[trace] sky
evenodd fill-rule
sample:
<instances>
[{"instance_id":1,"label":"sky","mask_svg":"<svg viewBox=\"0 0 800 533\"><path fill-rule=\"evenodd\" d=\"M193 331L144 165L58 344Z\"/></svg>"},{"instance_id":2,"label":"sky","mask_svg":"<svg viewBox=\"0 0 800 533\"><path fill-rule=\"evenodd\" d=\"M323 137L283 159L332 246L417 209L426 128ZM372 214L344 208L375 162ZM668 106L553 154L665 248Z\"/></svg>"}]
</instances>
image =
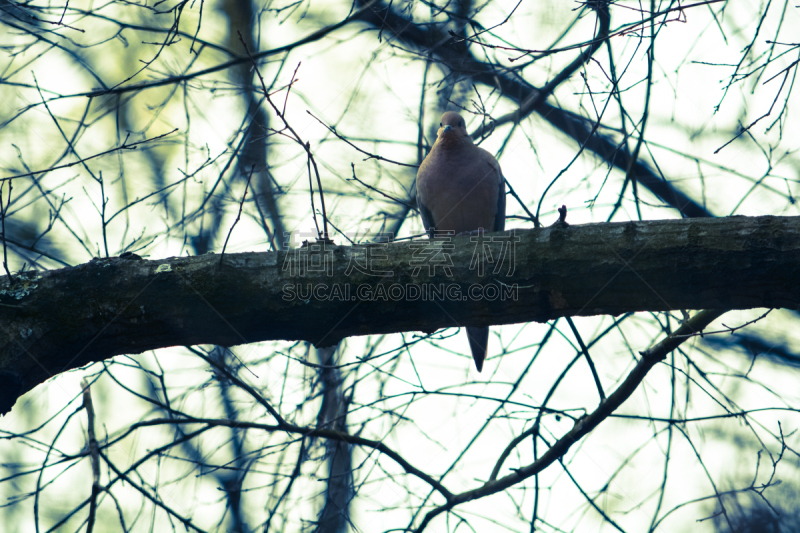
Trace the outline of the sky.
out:
<instances>
[{"instance_id":1,"label":"sky","mask_svg":"<svg viewBox=\"0 0 800 533\"><path fill-rule=\"evenodd\" d=\"M76 56L38 40L19 54L1 56L0 168L7 177L88 157L124 144L167 135L151 148L122 151L48 172L14 187L15 208L7 223L22 239L50 230L38 243L52 248L62 263L39 257L38 269L80 264L104 253L102 207L117 216L105 227L111 256L130 249L151 260L191 254L191 236L215 223L211 211L180 226L176 222L199 207L221 174L226 176L216 194L222 231L211 247L217 252L235 219L246 181L223 173L248 107L228 69L139 92L88 99L78 95L99 87L145 83L186 71L197 72L229 60L231 55L205 43L236 47L222 3L188 3L180 17L181 29L200 40L184 37L162 48L163 34L138 30L133 25L168 28L175 18L128 4L69 3L66 27L55 28L53 38ZM610 96L613 59L628 132L648 113L640 157L717 216L797 216L798 164L794 86L800 13L795 5L762 3L713 2L670 12L652 47L637 25L647 4L623 0L612 7L612 53L604 47L548 100L602 123L601 133L622 140L620 101ZM456 493L484 482L504 445L531 425L545 396L579 348L563 320L549 337L550 324L521 324L493 327L486 369L478 375L468 356L466 337L452 328L405 349L418 332L346 339L336 361L353 369L346 383L356 391L348 425L395 448L417 468L439 472L454 464L444 483ZM353 240L368 240L385 226L385 213L398 208L350 178L354 169L360 180L394 197L409 197L416 170L370 159L330 133L315 116L360 148L395 161L417 165L420 101L425 114L424 145L431 143L450 77L434 63L425 75L425 61L391 36L354 23L285 54L271 55L258 66L290 124L309 145L320 168L330 221ZM798 419L784 411L767 410L744 422L727 419L674 426L625 417L611 418L570 450L565 466L553 465L540 475L542 531L612 531L585 501L578 484L627 531L643 531L653 522L665 454L670 453L669 482L659 516L683 502L769 478L771 466L755 456L758 449L780 450L779 434L792 435ZM570 224L606 223L618 198L625 174L608 166L534 114L515 126L503 124L480 145L497 156L507 181L530 209L540 206L544 225L557 220L557 207L567 205ZM740 409L797 407L796 370L730 350L713 350L698 337L653 373L617 414L657 418L713 416ZM98 376L104 431L113 436L151 412L151 407L123 389L112 375L139 392L150 388L144 369L162 372L182 407L196 413L222 413L218 390L197 385L208 380L208 366L181 347L119 359L107 373L98 365L59 376L28 394L0 424L4 431L24 431L56 414L67 401L77 406L82 375ZM507 66L524 64L520 50L569 49L538 58L519 73L539 88L579 53L570 47L590 40L597 18L576 2L489 2L474 19L490 31L480 35L491 47L471 47L476 56ZM247 364L241 379L267 393L298 424L314 425L320 400L307 398L315 354L304 345L279 341L236 347L236 356ZM429 489L420 481L400 476L399 466L362 447L353 450L360 490L351 512L359 532L402 527ZM269 156L271 176L281 191L280 208L288 232L314 233L305 149L283 135L272 135ZM639 354L681 320L677 310L671 318L640 313L592 347L607 393L624 378ZM261 14L258 51L278 49L348 15L349 3L329 1L267 4ZM518 531L527 524L534 503L530 484L456 509L479 531ZM220 516L219 492L213 480L177 481L162 496L211 528ZM598 398L588 369L581 360L567 375L548 406L576 417L597 406ZM515 110L517 104L489 87L460 83L450 98L472 111L480 101L493 119ZM326 470L320 461L309 465L286 522L296 525L312 516ZM254 206L247 202L245 215L232 231L227 253L270 250ZM629 189L611 221L678 219L679 213L644 191L638 209ZM711 531L713 503L705 500L667 515L659 531ZM778 309L746 329L780 345L796 346L795 315ZM250 436L251 453L267 442L276 449L261 457L263 469L249 477L255 502L290 446L275 436ZM121 442L111 452L123 464L170 436L169 430L154 430ZM228 434L211 432L200 441L209 462L230 460ZM613 324L614 316L575 318L577 328L588 343ZM542 420L542 436L550 443L572 427L571 417L547 415ZM727 314L710 329L744 324L765 313L759 309ZM534 459L530 439L508 458L503 474ZM83 427L75 422L62 439L75 452L83 447ZM430 17L429 5L402 1L395 6L420 20ZM423 233L421 219L413 212L400 228L399 238ZM62 498L75 479L65 474L47 492ZM19 47L32 41L30 35L9 30L3 41ZM167 467L167 477L180 478L186 467L175 461ZM135 202L172 183L164 199ZM532 228L530 220L510 217L505 227ZM79 122L86 124L69 147L58 127L71 136ZM647 53L655 54L648 105ZM469 132L480 126L481 117L464 112ZM508 216L525 217L524 209L509 199ZM22 253L10 257L12 271L31 259ZM431 531L458 530L440 517ZM59 425L52 424L42 442L55 438ZM238 397L243 413L251 408L246 397ZM728 86L733 73L750 75ZM794 473L794 455L784 471ZM155 477L155 461L144 469ZM281 123L270 111L271 128ZM121 30L114 17L131 25Z\"/></svg>"}]
</instances>

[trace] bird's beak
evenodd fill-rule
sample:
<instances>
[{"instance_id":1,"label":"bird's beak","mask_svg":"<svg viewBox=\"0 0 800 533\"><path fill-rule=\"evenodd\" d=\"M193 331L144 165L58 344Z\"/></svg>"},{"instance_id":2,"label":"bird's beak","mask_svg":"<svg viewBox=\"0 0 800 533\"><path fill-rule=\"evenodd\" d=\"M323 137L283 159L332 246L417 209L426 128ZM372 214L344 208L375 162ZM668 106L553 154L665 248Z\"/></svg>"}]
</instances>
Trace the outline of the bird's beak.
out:
<instances>
[{"instance_id":1,"label":"bird's beak","mask_svg":"<svg viewBox=\"0 0 800 533\"><path fill-rule=\"evenodd\" d=\"M443 126L443 134L446 133L452 129L452 126L448 125L444 125L446 126Z\"/></svg>"}]
</instances>

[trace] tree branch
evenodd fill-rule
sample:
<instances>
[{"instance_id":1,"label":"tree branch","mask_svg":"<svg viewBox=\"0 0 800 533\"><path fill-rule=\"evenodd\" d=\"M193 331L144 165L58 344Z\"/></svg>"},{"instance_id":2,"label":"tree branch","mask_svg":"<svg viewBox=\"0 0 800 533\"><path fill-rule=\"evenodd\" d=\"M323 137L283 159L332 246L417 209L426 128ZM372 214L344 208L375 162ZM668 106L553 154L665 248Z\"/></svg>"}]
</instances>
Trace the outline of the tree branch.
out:
<instances>
[{"instance_id":1,"label":"tree branch","mask_svg":"<svg viewBox=\"0 0 800 533\"><path fill-rule=\"evenodd\" d=\"M454 495L447 503L428 512L421 524L415 531L419 533L424 530L433 518L457 505L503 491L521 481L537 474L566 454L570 447L591 431L623 404L639 386L649 371L669 353L693 334L702 330L726 311L722 310L704 310L687 320L674 334L670 335L649 350L641 353L642 357L617 389L593 412L583 417L576 422L572 429L554 443L539 459L499 479L489 481L480 488Z\"/></svg>"},{"instance_id":2,"label":"tree branch","mask_svg":"<svg viewBox=\"0 0 800 533\"><path fill-rule=\"evenodd\" d=\"M341 247L321 242L280 252L229 254L222 260L214 254L149 261L135 257L94 259L87 264L52 271L19 273L12 287L7 276L0 277L0 407L6 413L20 395L55 374L116 355L136 353L176 345L213 344L228 346L267 340L306 340L318 346L330 346L349 336L551 320L563 316L617 315L628 312L697 309L799 308L800 297L800 217L763 216L611 223L552 227L473 236Z\"/></svg>"},{"instance_id":3,"label":"tree branch","mask_svg":"<svg viewBox=\"0 0 800 533\"><path fill-rule=\"evenodd\" d=\"M499 89L505 97L519 104L523 112L513 114L513 120L521 121L534 111L553 126L604 161L624 172L633 172L639 184L647 188L657 197L680 212L684 217L708 217L712 214L693 199L675 187L658 172L645 162L633 159L628 151L611 137L598 133L593 123L587 118L548 103L535 96L541 91L518 76L513 68L504 68L499 65L480 61L467 50L463 42L457 42L437 25L419 25L393 11L389 5L373 0L367 7L366 2L358 2L360 9L357 18L375 27L392 31L396 39L440 60L453 70L476 83ZM480 136L482 129L472 135ZM525 104L528 100L536 105Z\"/></svg>"}]
</instances>

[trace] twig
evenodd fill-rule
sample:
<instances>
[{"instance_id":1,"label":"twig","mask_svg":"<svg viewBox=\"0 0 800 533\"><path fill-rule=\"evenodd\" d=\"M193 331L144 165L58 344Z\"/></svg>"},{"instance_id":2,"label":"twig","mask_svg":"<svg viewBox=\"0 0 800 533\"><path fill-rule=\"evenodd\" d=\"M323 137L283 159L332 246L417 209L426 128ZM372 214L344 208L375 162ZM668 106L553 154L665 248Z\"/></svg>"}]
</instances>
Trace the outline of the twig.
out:
<instances>
[{"instance_id":1,"label":"twig","mask_svg":"<svg viewBox=\"0 0 800 533\"><path fill-rule=\"evenodd\" d=\"M236 427L242 429L259 429L269 432L283 432L300 434L304 437L318 437L363 446L374 449L391 458L409 474L414 476L427 483L443 496L447 501L451 501L454 495L438 481L431 476L413 466L398 453L379 440L368 439L332 429L305 427L287 423L272 425L225 419L212 419L187 417L186 419L164 418L152 419L136 423L130 426L124 435L129 434L139 428L162 425L185 425L205 424L211 427Z\"/></svg>"},{"instance_id":2,"label":"twig","mask_svg":"<svg viewBox=\"0 0 800 533\"><path fill-rule=\"evenodd\" d=\"M540 90L534 90L531 95L520 103L518 109L495 120L491 126L491 129L509 122L518 122L546 100L555 89L559 85L590 59L594 53L608 37L610 22L610 16L607 4L595 8L599 24L595 40L590 41L590 46L584 51ZM470 135L474 139L484 135L485 125L481 127Z\"/></svg>"},{"instance_id":3,"label":"twig","mask_svg":"<svg viewBox=\"0 0 800 533\"><path fill-rule=\"evenodd\" d=\"M376 188L371 186L356 177L354 164L351 162L352 173L353 177L347 181L354 180L361 184L365 187L378 193L387 198L391 200L407 207L412 210L416 211L417 207L413 206L410 204L404 201L389 195L381 191Z\"/></svg>"},{"instance_id":4,"label":"twig","mask_svg":"<svg viewBox=\"0 0 800 533\"><path fill-rule=\"evenodd\" d=\"M704 332L706 331L695 332L684 335L686 339L697 336L703 337L709 335L727 333L733 334L736 331L761 320L767 316L773 309L768 309L767 311L758 317L743 324L739 326L731 327L723 323L721 325L727 329L714 331Z\"/></svg>"},{"instance_id":5,"label":"twig","mask_svg":"<svg viewBox=\"0 0 800 533\"><path fill-rule=\"evenodd\" d=\"M519 204L528 215L530 220L534 222L534 227L539 228L541 225L538 219L529 209L526 205L521 199L515 191L508 180L504 178L507 187L510 194L516 199Z\"/></svg>"},{"instance_id":6,"label":"twig","mask_svg":"<svg viewBox=\"0 0 800 533\"><path fill-rule=\"evenodd\" d=\"M102 174L102 171L99 171L97 181L99 182L101 195L101 211L100 209L102 228L102 233L105 252L106 257L109 257L109 252L107 240L107 231L108 223L105 216L106 212L106 207L108 202L105 195L104 186L104 182Z\"/></svg>"},{"instance_id":7,"label":"twig","mask_svg":"<svg viewBox=\"0 0 800 533\"><path fill-rule=\"evenodd\" d=\"M8 267L5 221L7 209L10 207L12 186L11 182L9 182L8 201L5 207L2 200L2 190L4 183L0 182L0 232L2 233L3 251L3 265L9 279L9 284L14 285L14 280Z\"/></svg>"},{"instance_id":8,"label":"twig","mask_svg":"<svg viewBox=\"0 0 800 533\"><path fill-rule=\"evenodd\" d=\"M227 245L234 228L240 219L242 213L243 207L254 170L254 165L253 165L249 174L244 192L241 200L239 206L239 208L236 219L234 221L227 235L220 255L220 259L219 264L223 264L222 263Z\"/></svg>"},{"instance_id":9,"label":"twig","mask_svg":"<svg viewBox=\"0 0 800 533\"><path fill-rule=\"evenodd\" d=\"M77 161L47 168L43 170L33 171L5 178L0 178L0 182L20 178L32 176L39 174L48 173L52 171L71 167L99 157L113 153L122 150L135 150L139 145L163 138L177 131L178 127L168 132L148 139L128 144L127 143L128 135L122 145L88 157L78 159Z\"/></svg>"},{"instance_id":10,"label":"twig","mask_svg":"<svg viewBox=\"0 0 800 533\"><path fill-rule=\"evenodd\" d=\"M287 129L292 134L291 138L301 146L306 151L307 159L312 209L312 214L318 235L319 240L329 241L328 223L323 190L317 165L310 148L310 142L304 142L300 136L288 122L285 117L285 107L288 100L288 93L296 80L296 76L300 63L296 67L291 80L287 87L287 93L284 105L284 111L281 111L274 103L264 81L257 64L250 52L240 32L239 38L247 54L251 59L254 69L260 81L264 95L267 101L284 124L284 129ZM311 166L313 165L318 187L322 211L323 223L323 232L319 232L319 227L316 220L316 210L314 206L312 178L311 173ZM282 133L282 131L274 130L278 133Z\"/></svg>"},{"instance_id":11,"label":"twig","mask_svg":"<svg viewBox=\"0 0 800 533\"><path fill-rule=\"evenodd\" d=\"M73 265L63 260L58 258L47 252L38 249L33 246L27 245L14 239L9 238L5 237L4 241L22 249L32 252L56 262L65 267L69 267Z\"/></svg>"},{"instance_id":12,"label":"twig","mask_svg":"<svg viewBox=\"0 0 800 533\"><path fill-rule=\"evenodd\" d=\"M589 354L588 349L582 339L571 317L567 315L566 319L571 329L577 340L583 354L586 359L596 385L600 398L601 403L605 401L606 399L596 368ZM566 208L563 212L566 213Z\"/></svg>"},{"instance_id":13,"label":"twig","mask_svg":"<svg viewBox=\"0 0 800 533\"><path fill-rule=\"evenodd\" d=\"M81 381L83 390L83 406L87 412L87 423L88 445L93 477L88 521L87 528L87 533L92 533L96 517L97 501L97 497L100 491L100 486L99 482L100 478L99 449L98 443L96 439L94 423L95 423L95 414L90 389L90 384L84 377Z\"/></svg>"},{"instance_id":14,"label":"twig","mask_svg":"<svg viewBox=\"0 0 800 533\"><path fill-rule=\"evenodd\" d=\"M503 491L520 482L539 473L565 455L572 446L607 418L630 397L643 381L649 371L669 353L685 341L687 334L701 331L717 318L726 312L725 310L706 310L699 312L684 322L676 332L668 336L650 349L640 353L642 357L624 380L610 396L594 411L578 420L573 428L558 440L541 456L532 463L516 470L512 473L499 479L489 481L479 488L452 495L447 504L435 508L428 512L416 532L421 533L435 517L459 504L485 497Z\"/></svg>"},{"instance_id":15,"label":"twig","mask_svg":"<svg viewBox=\"0 0 800 533\"><path fill-rule=\"evenodd\" d=\"M332 127L326 124L312 113L306 109L306 112L332 133L338 138L346 143L362 154L369 156L362 161L366 161L370 159L374 159L391 163L402 166L413 168L418 168L419 165L408 164L392 160L366 151L360 148L348 140L337 132L334 127Z\"/></svg>"},{"instance_id":16,"label":"twig","mask_svg":"<svg viewBox=\"0 0 800 533\"><path fill-rule=\"evenodd\" d=\"M582 48L586 46L598 46L612 37L623 36L636 32L640 26L643 30L646 23L650 23L671 12L678 12L677 18L666 20L658 24L661 25L674 21L685 22L685 18L681 18L684 10L695 7L726 1L728 0L707 0L690 4L680 4L676 7L657 12L652 12L650 16L641 20L623 25L620 29L603 36L599 35L591 40L559 48L545 49L528 49L511 46L494 45L473 39L478 33L471 37L458 38L462 41L466 41L486 48L516 52L522 52L521 56L508 59L511 63L533 54L538 54L542 57L566 51ZM591 0L581 3L588 4L593 9L597 9L596 5L605 0ZM614 6L626 7L616 2ZM451 30L450 35L457 37Z\"/></svg>"},{"instance_id":17,"label":"twig","mask_svg":"<svg viewBox=\"0 0 800 533\"><path fill-rule=\"evenodd\" d=\"M758 117L745 127L741 127L740 131L732 138L713 152L715 154L719 153L724 148L740 137L742 135L747 132L761 120L771 115L775 105L788 79L789 72L787 70L784 75L782 82L769 109L765 113ZM795 63L792 65L796 65L796 61Z\"/></svg>"},{"instance_id":18,"label":"twig","mask_svg":"<svg viewBox=\"0 0 800 533\"><path fill-rule=\"evenodd\" d=\"M610 23L610 15L607 3L594 8L596 12L599 25L597 32L598 37L590 48L586 50L539 91L533 94L514 112L510 114L515 122L519 121L521 117L529 113L539 105L544 103L546 98L552 93L559 84L565 80L582 65L590 60L594 53L600 46L608 34ZM595 133L600 124L600 116L594 123L593 128L570 163L551 181L545 189L538 203L536 214L538 218L544 198L550 189L582 153L589 141ZM499 123L504 117L498 118ZM609 104L610 98L605 105Z\"/></svg>"}]
</instances>

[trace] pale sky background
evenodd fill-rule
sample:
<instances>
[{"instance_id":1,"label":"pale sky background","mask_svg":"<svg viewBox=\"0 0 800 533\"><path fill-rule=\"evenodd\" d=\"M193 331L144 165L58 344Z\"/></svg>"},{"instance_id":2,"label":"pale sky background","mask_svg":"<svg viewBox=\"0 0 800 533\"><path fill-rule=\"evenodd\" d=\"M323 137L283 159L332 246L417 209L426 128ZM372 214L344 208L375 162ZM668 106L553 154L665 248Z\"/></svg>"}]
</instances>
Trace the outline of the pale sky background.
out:
<instances>
[{"instance_id":1,"label":"pale sky background","mask_svg":"<svg viewBox=\"0 0 800 533\"><path fill-rule=\"evenodd\" d=\"M771 7L742 69L751 70L765 61L768 39L795 45L777 46L775 54L787 52L765 68L758 82L735 83L722 100L726 82L753 37L763 6L756 2L729 2L691 8L658 29L649 120L641 156L716 216L798 215L798 158L797 97L791 92L786 117L769 130L794 82L796 66L781 89L782 76L767 81L798 59L800 9L792 3ZM307 110L362 148L390 159L415 164L423 60L397 49L389 31L379 43L375 31L355 23L291 52L281 68L278 55L261 65L264 78L284 87L300 65L286 105L287 120L312 147L322 174L328 212L337 227L364 240L381 228L386 201L349 179L353 162L359 178L394 196L406 198L415 170L370 160L330 134ZM481 375L474 371L465 336L450 329L401 353L398 363L390 356L417 333L347 339L340 349L339 364L355 363L373 348L376 359L360 363L356 400L366 407L383 386L382 410L397 408L403 419L377 414L371 407L350 408L349 427L392 447L419 469L436 474L448 468L497 408L497 402L432 393L436 391L505 398L532 358L550 325L533 323L492 327L489 358ZM123 120L133 142L178 130L148 158L139 151L97 158L90 167L111 182L124 170L126 192L117 182L105 189L110 213L157 189L153 159L161 162L163 187L228 151L247 109L226 71L190 80L185 101L180 86L169 85L137 94ZM64 54L38 45L14 57L0 52L0 169L5 176L25 172L17 152L30 170L48 168L67 148L46 110L40 104L33 75L52 111L71 132L86 110L86 97L52 98L94 90L99 84ZM627 531L646 531L653 518L666 446L665 425L612 417L571 449L565 461L569 472L594 496L614 477L596 503ZM771 410L755 414L749 424L729 419L683 426L697 450L674 428L668 486L660 512L715 493L695 454L700 453L719 492L768 480L772 468L764 453L755 474L759 446L780 452L779 430L796 446L797 413ZM676 413L685 418L723 414L718 399L723 391L743 409L799 407L797 369L719 349L695 339L683 347L711 377L676 372L675 380L692 385L676 399ZM488 476L501 449L532 423L548 390L577 351L573 335L563 320L501 416L482 433L444 483L453 493L479 486ZM86 32L57 28L59 39L95 46L81 51L108 85L121 83L158 52L161 35L124 31L114 39L115 26L77 13L80 8L143 25L169 27L172 15L155 16L131 5L70 2L67 23ZM183 234L167 231L185 198L187 212L195 208L221 172L225 155L174 190L171 209L145 201L114 220L107 230L112 256L141 236L147 245L136 253L154 259L189 254ZM519 125L498 157L507 181L534 212L547 185L574 157L578 147L534 113ZM295 360L306 357L304 344L277 342L239 346L233 350L252 370L239 376L269 396L297 424L313 425L320 404L304 401L312 371ZM484 36L490 43L545 51L575 22L557 46L586 42L594 35L595 16L576 2L523 0L508 22ZM571 225L607 221L625 175L585 153L562 175L541 204L542 222L548 225L557 219L556 207L566 204ZM92 249L84 250L62 225L56 224L46 240L70 265L85 263L102 248L99 186L80 165L47 173L43 185L71 199L61 214ZM208 366L181 347L117 359L111 372L133 390L148 390L138 366L163 370L182 408L199 415L222 416L217 391L197 387L208 379ZM356 532L406 527L413 502L392 478L402 470L386 457L376 468L374 451L356 447L352 455L361 487L351 509ZM541 531L612 531L588 504L560 464L541 473L539 511ZM79 406L80 377L101 371L98 365L60 375L27 394L0 423L0 431L26 432L51 417L64 418ZM662 328L650 314L641 313L591 349L607 394L628 374L635 354L662 338ZM305 153L297 145L275 136L269 157L275 179L286 190L280 205L288 231L313 231ZM299 10L263 14L260 51L283 46L347 16L348 2L304 2ZM533 498L529 484L454 509L480 532L528 531ZM609 88L606 47L559 88L549 101L592 118L605 106ZM644 110L647 42L634 33L612 38L629 131ZM225 510L216 484L190 474L187 480L163 484L162 499L212 531ZM115 434L150 414L151 407L122 389L107 373L93 389L103 433ZM129 82L134 84L209 67L229 59L224 53L206 48L195 57L185 37ZM95 99L85 121L94 123L75 145L82 158L117 147L116 97ZM668 418L672 393L670 368L660 364L618 413ZM87 461L58 477L43 495L49 514L57 517L88 496L91 474ZM578 415L597 406L597 394L584 361L578 362L548 406ZM298 501L285 532L316 516L327 467L319 460L293 491ZM23 198L10 220L37 233L47 227L48 207L28 181L13 188ZM708 500L673 511L657 531L712 531L713 501ZM798 346L797 316L779 309L749 328L778 345ZM170 431L153 429L125 439L108 453L126 466L170 437ZM257 219L245 215L234 230L226 253L269 250ZM58 423L36 434L35 454L22 444L0 441L4 461L41 464L43 444L53 442ZM539 88L578 54L574 50L545 57L523 71L525 79ZM227 39L227 19L214 2L205 2L199 38L221 44ZM223 237L235 219L245 182L229 179L224 195ZM612 7L612 31L639 20L647 4L625 0ZM212 431L201 439L209 462L229 460L228 434ZM476 17L485 28L501 23L517 3L505 0L491 3ZM494 118L516 109L516 104L483 85L476 88ZM678 218L678 213L643 191L642 219ZM58 439L64 453L79 453L86 439L77 420ZM613 316L574 319L588 343L613 322ZM573 426L570 418L543 417L543 436L551 443ZM160 473L154 460L140 471L165 479L179 479L193 467L172 462ZM248 477L255 508L271 479L267 465ZM787 493L795 490L797 456L788 452L779 467ZM505 463L502 474L534 460L529 438ZM765 310L726 313L710 330L743 324ZM182 12L181 29L194 33L201 3L195 2ZM497 154L512 127L506 123L481 145ZM738 130L768 111L778 94L773 111L747 134L716 153ZM433 85L426 100L427 135L440 114ZM638 219L630 188L614 222ZM519 52L486 49L475 55L507 65ZM619 127L619 108L613 100L603 112L603 126ZM401 237L422 233L421 219L413 213L402 226ZM250 433L251 449L282 442L277 437ZM453 516L435 520L427 531L457 531ZM395 2L421 19L431 11L421 3ZM0 484L7 497L32 488L23 478L17 486ZM22 503L8 512L23 524L33 515ZM422 499L430 489L414 478L402 479ZM118 487L117 498L138 501L139 493ZM3 44L27 42L29 37L6 33ZM508 216L525 214L517 203L508 197ZM505 227L532 228L532 223L509 219ZM435 65L427 76L432 85L443 78ZM467 116L468 131L475 131L481 120ZM200 229L199 218L186 228L190 234ZM23 259L13 256L11 270L20 269ZM148 531L149 517L132 530ZM158 514L156 532L168 523ZM253 408L242 396L241 411ZM251 525L264 519L254 510Z\"/></svg>"}]
</instances>

